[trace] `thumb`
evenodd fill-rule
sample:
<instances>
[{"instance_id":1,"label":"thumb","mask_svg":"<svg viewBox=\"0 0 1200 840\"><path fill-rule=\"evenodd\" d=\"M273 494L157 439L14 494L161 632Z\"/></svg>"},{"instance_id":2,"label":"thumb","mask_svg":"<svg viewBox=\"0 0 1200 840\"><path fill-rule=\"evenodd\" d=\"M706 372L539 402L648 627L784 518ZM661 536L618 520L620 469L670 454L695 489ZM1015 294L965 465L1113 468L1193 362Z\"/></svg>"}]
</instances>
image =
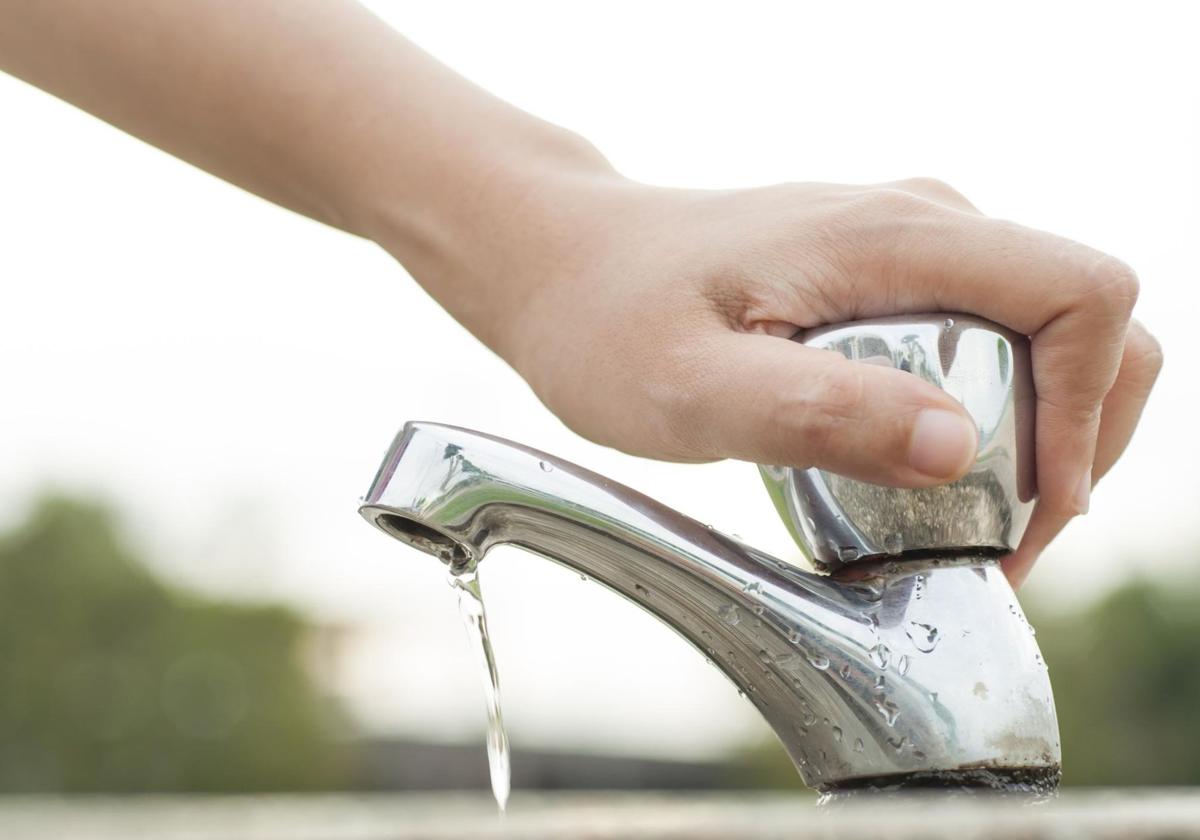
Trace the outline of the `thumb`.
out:
<instances>
[{"instance_id":1,"label":"thumb","mask_svg":"<svg viewBox=\"0 0 1200 840\"><path fill-rule=\"evenodd\" d=\"M960 404L947 393L909 373L885 366L848 360L839 354L766 335L741 333L723 335L697 394L693 440L706 450L701 457L731 457L773 465L820 468L852 478L890 486L919 487L935 485L962 477L974 461L978 446L976 425Z\"/></svg>"}]
</instances>

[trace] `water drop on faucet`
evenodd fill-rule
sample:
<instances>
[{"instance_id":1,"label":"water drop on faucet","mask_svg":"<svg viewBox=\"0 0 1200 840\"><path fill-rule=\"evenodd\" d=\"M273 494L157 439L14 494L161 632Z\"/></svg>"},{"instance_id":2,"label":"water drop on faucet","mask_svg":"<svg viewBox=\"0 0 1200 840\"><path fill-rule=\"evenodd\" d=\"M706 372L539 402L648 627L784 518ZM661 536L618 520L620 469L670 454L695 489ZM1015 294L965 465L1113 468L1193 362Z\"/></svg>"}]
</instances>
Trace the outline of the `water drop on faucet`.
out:
<instances>
[{"instance_id":1,"label":"water drop on faucet","mask_svg":"<svg viewBox=\"0 0 1200 840\"><path fill-rule=\"evenodd\" d=\"M807 660L811 666L819 670L827 670L830 665L830 660L825 656L805 651L805 655Z\"/></svg>"},{"instance_id":2,"label":"water drop on faucet","mask_svg":"<svg viewBox=\"0 0 1200 840\"><path fill-rule=\"evenodd\" d=\"M883 696L875 698L874 704L877 711L882 715L889 726L894 726L899 715L899 707L892 701Z\"/></svg>"},{"instance_id":3,"label":"water drop on faucet","mask_svg":"<svg viewBox=\"0 0 1200 840\"><path fill-rule=\"evenodd\" d=\"M917 649L924 653L929 653L935 648L940 638L939 630L935 627L927 624L916 622L910 622L906 628L906 633Z\"/></svg>"},{"instance_id":4,"label":"water drop on faucet","mask_svg":"<svg viewBox=\"0 0 1200 840\"><path fill-rule=\"evenodd\" d=\"M717 612L720 619L730 626L735 626L739 624L741 619L738 608L734 605L730 604L724 604L718 608Z\"/></svg>"}]
</instances>

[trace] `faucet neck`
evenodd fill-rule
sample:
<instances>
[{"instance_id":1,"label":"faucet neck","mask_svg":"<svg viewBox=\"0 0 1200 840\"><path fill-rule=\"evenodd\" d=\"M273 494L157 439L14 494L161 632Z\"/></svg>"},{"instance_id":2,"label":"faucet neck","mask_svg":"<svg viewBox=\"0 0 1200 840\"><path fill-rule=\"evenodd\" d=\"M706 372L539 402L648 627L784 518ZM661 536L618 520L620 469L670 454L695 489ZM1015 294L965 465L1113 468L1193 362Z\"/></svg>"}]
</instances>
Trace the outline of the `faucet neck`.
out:
<instances>
[{"instance_id":1,"label":"faucet neck","mask_svg":"<svg viewBox=\"0 0 1200 840\"><path fill-rule=\"evenodd\" d=\"M611 480L533 449L468 430L428 423L409 423L396 438L359 511L382 531L461 570L477 564L494 544L519 545L597 580L663 620L720 668L765 716L809 785L824 788L850 780L954 769L975 763L1017 767L1057 765L1057 731L1049 685L1027 625L996 562L983 558L932 559L849 570L842 580L806 573L711 529ZM979 665L980 650L987 650L993 661Z\"/></svg>"}]
</instances>

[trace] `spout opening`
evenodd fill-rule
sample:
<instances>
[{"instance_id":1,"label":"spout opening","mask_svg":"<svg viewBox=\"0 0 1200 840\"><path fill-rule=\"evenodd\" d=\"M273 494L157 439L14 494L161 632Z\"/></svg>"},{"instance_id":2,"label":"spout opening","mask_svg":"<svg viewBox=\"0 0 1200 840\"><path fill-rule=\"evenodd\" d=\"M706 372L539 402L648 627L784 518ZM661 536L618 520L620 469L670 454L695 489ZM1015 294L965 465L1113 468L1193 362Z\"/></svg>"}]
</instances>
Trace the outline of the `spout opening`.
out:
<instances>
[{"instance_id":1,"label":"spout opening","mask_svg":"<svg viewBox=\"0 0 1200 840\"><path fill-rule=\"evenodd\" d=\"M461 569L470 565L473 555L465 545L444 533L414 519L393 513L379 513L374 520L375 525L392 537L425 553L436 556L454 570Z\"/></svg>"}]
</instances>

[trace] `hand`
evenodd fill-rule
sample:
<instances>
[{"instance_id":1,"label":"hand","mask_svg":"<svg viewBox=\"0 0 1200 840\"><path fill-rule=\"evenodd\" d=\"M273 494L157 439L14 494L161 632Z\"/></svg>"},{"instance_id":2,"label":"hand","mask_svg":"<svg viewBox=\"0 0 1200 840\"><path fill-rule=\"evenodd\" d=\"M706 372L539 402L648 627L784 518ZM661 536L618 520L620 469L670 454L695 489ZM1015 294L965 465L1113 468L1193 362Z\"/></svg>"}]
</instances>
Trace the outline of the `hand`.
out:
<instances>
[{"instance_id":1,"label":"hand","mask_svg":"<svg viewBox=\"0 0 1200 840\"><path fill-rule=\"evenodd\" d=\"M1040 501L1022 546L1005 564L1015 583L1070 517L1086 510L1091 484L1111 467L1129 441L1162 360L1158 344L1130 318L1138 282L1124 264L1076 243L983 216L962 196L940 182L920 179L880 186L790 185L731 192L666 191L622 180L587 141L522 113L454 75L354 2L321 0L114 4L101 15L85 0L0 4L0 66L264 197L381 243L458 319L517 368L551 409L587 437L636 454L682 460L736 458L802 467L817 466L873 482L916 487L952 480L967 470L976 449L975 431L959 405L942 391L898 371L858 364L786 340L799 328L887 314L959 310L992 319L1033 338Z\"/></svg>"},{"instance_id":2,"label":"hand","mask_svg":"<svg viewBox=\"0 0 1200 840\"><path fill-rule=\"evenodd\" d=\"M857 363L786 340L801 328L899 313L960 310L986 317L1031 337L1037 404L1036 446L1040 500L1021 548L1004 562L1009 578L1020 584L1041 550L1073 516L1086 512L1092 485L1113 465L1130 440L1162 362L1157 341L1130 316L1139 290L1135 274L1120 261L1069 240L984 216L954 189L934 180L916 179L871 187L806 184L727 192L676 191L612 181L592 182L547 202L572 220L523 266L542 278L512 322L508 356L545 403L579 434L631 453L661 459L696 461L731 457L758 462L821 468L876 483L917 488L957 479L971 466L977 445L974 425L953 397L905 372Z\"/></svg>"}]
</instances>

